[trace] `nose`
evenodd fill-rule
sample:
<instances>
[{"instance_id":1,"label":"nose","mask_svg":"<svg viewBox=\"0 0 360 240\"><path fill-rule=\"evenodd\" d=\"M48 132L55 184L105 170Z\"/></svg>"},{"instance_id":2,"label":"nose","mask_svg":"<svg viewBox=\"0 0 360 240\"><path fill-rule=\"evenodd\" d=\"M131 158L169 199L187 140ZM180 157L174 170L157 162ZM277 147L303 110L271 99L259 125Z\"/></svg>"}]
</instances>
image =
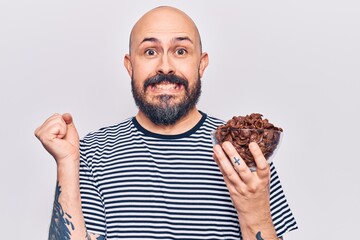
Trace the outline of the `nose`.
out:
<instances>
[{"instance_id":1,"label":"nose","mask_svg":"<svg viewBox=\"0 0 360 240\"><path fill-rule=\"evenodd\" d=\"M175 74L175 69L171 60L165 53L160 59L157 71L157 73L160 73L165 75L170 74Z\"/></svg>"}]
</instances>

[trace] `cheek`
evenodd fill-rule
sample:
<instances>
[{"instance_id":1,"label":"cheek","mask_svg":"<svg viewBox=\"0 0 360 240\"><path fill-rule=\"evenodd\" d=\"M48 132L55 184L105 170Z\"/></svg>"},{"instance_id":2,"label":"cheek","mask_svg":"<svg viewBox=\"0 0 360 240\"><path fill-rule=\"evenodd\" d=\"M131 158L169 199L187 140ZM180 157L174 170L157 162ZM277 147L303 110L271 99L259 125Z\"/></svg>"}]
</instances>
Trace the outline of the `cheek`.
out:
<instances>
[{"instance_id":1,"label":"cheek","mask_svg":"<svg viewBox=\"0 0 360 240\"><path fill-rule=\"evenodd\" d=\"M197 82L199 76L199 72L198 68L194 68L193 66L191 67L189 67L182 69L181 74L184 78L188 80L189 84L192 85L196 82Z\"/></svg>"},{"instance_id":2,"label":"cheek","mask_svg":"<svg viewBox=\"0 0 360 240\"><path fill-rule=\"evenodd\" d=\"M192 59L188 58L190 59L184 59L183 61L179 61L177 67L178 72L179 72L185 76L190 79L196 79L198 78L199 70L199 59Z\"/></svg>"},{"instance_id":3,"label":"cheek","mask_svg":"<svg viewBox=\"0 0 360 240\"><path fill-rule=\"evenodd\" d=\"M152 77L156 74L154 71L155 68L152 66L151 62L147 62L145 63L140 63L142 64L136 63L134 63L133 66L132 78L138 83L142 83L147 79L150 77Z\"/></svg>"}]
</instances>

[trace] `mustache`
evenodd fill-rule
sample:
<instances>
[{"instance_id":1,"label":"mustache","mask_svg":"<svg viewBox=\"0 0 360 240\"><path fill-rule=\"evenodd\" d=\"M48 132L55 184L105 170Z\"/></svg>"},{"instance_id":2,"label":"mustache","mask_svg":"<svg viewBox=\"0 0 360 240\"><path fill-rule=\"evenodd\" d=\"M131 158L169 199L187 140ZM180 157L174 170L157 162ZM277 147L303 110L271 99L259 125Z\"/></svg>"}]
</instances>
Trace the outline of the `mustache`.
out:
<instances>
[{"instance_id":1,"label":"mustache","mask_svg":"<svg viewBox=\"0 0 360 240\"><path fill-rule=\"evenodd\" d=\"M147 79L144 83L144 89L145 89L149 86L165 82L176 84L180 84L184 86L186 90L188 87L188 81L183 78L180 77L173 74L164 74L160 73L156 75Z\"/></svg>"}]
</instances>

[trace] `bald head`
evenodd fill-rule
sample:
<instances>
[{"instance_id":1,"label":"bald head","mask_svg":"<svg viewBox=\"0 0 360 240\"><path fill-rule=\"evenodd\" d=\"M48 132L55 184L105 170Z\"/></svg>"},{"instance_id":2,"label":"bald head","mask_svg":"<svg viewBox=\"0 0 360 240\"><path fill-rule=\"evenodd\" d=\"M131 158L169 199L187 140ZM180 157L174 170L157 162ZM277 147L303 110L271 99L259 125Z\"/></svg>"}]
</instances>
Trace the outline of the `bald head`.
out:
<instances>
[{"instance_id":1,"label":"bald head","mask_svg":"<svg viewBox=\"0 0 360 240\"><path fill-rule=\"evenodd\" d=\"M202 51L202 47L200 35L198 30L195 24L191 18L186 14L180 10L173 7L166 6L162 6L153 9L146 13L137 21L132 30L130 35L129 46L129 54L145 39L154 37L152 35L160 34L169 33L182 35L190 40L193 44L198 46L201 53Z\"/></svg>"}]
</instances>

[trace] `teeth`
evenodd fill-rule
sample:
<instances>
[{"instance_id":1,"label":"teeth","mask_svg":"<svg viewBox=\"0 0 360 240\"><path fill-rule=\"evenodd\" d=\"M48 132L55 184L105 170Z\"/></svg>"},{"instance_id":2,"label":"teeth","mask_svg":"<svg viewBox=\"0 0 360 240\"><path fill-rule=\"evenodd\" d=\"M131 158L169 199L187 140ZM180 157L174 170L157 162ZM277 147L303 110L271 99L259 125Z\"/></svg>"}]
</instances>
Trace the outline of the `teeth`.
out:
<instances>
[{"instance_id":1,"label":"teeth","mask_svg":"<svg viewBox=\"0 0 360 240\"><path fill-rule=\"evenodd\" d=\"M173 90L178 88L178 85L177 84L173 84L167 83L169 84L158 84L153 86L153 89L158 90Z\"/></svg>"}]
</instances>

